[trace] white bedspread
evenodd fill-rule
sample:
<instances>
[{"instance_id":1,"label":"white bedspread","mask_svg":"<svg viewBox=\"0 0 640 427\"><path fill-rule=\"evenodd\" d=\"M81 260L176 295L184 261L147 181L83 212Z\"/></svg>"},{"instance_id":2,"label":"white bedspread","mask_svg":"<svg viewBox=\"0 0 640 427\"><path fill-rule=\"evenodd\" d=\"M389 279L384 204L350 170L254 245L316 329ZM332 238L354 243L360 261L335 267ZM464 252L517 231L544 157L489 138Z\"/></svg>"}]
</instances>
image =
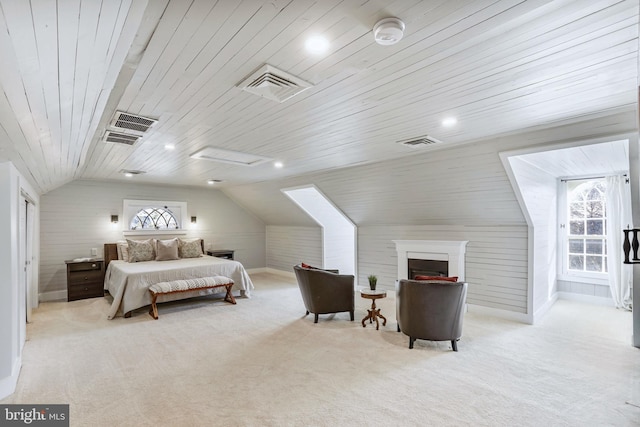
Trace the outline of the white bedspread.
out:
<instances>
[{"instance_id":1,"label":"white bedspread","mask_svg":"<svg viewBox=\"0 0 640 427\"><path fill-rule=\"evenodd\" d=\"M159 282L206 277L219 275L231 278L235 282L232 290L240 290L242 295L250 298L250 292L254 287L248 274L240 262L208 256L168 261L153 261L130 263L118 260L110 262L105 275L105 287L113 297L113 302L108 315L109 320L118 315L151 304L150 294L148 290L151 285ZM193 296L204 295L212 291L201 291Z\"/></svg>"}]
</instances>

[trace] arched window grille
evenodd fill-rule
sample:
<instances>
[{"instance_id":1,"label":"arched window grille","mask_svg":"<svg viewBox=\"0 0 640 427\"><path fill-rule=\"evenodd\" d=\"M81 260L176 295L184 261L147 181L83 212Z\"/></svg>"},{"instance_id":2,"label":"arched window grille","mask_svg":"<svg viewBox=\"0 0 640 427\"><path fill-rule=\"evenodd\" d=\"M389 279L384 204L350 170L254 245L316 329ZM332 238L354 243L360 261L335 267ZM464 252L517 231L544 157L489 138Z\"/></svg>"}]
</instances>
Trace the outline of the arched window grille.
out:
<instances>
[{"instance_id":1,"label":"arched window grille","mask_svg":"<svg viewBox=\"0 0 640 427\"><path fill-rule=\"evenodd\" d=\"M142 209L138 211L131 221L130 226L131 230L147 229L148 230L173 229L178 229L179 227L175 216L165 205L164 208L157 208L151 207Z\"/></svg>"}]
</instances>

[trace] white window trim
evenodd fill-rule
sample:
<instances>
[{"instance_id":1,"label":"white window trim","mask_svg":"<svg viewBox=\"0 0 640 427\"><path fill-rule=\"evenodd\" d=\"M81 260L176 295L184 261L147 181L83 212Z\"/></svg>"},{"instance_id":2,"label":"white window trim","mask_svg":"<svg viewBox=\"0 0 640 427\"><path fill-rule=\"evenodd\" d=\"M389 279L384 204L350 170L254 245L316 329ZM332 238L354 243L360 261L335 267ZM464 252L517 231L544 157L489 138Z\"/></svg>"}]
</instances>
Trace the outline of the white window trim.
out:
<instances>
[{"instance_id":1,"label":"white window trim","mask_svg":"<svg viewBox=\"0 0 640 427\"><path fill-rule=\"evenodd\" d=\"M558 280L601 285L609 285L609 274L597 272L580 272L569 270L567 265L568 259L568 246L567 242L568 238L569 222L567 208L568 203L567 200L567 183L562 180L558 180L558 217L559 231L557 235L558 260L557 267L558 272L557 277Z\"/></svg>"},{"instance_id":2,"label":"white window trim","mask_svg":"<svg viewBox=\"0 0 640 427\"><path fill-rule=\"evenodd\" d=\"M143 200L123 199L123 223L126 227L123 231L123 236L143 236L166 235L183 235L187 234L187 220L188 218L187 203L178 201L163 201ZM173 230L166 229L162 230L140 229L132 230L128 229L133 218L141 209L149 207L166 207L173 213L180 228Z\"/></svg>"}]
</instances>

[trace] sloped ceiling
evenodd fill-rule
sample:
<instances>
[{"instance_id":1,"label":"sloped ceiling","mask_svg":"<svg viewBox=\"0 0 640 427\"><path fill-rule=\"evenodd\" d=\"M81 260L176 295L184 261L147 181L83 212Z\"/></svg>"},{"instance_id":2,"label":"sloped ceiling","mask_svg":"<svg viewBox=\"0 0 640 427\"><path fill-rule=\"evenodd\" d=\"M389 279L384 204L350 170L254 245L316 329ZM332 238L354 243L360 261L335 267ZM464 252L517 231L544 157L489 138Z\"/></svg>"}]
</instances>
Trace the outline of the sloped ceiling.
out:
<instances>
[{"instance_id":1,"label":"sloped ceiling","mask_svg":"<svg viewBox=\"0 0 640 427\"><path fill-rule=\"evenodd\" d=\"M224 180L223 188L414 156L416 151L395 142L427 134L450 146L536 126L546 126L604 111L633 111L637 100L638 3L634 0L477 0L460 3L446 0L355 1L159 0L78 0L47 2L0 0L0 87L0 159L10 160L44 193L72 179L123 180L122 168L146 171L133 181L206 187L207 178ZM280 104L242 91L235 85L266 62L311 83L313 87ZM100 142L116 110L158 119L158 123L133 147ZM193 159L189 155L206 146L249 153L281 161L285 167L276 170L271 162L249 167ZM371 29L380 18L398 16L407 24L404 38L394 46L374 44ZM306 37L319 32L330 40L330 51L320 57L307 54L303 47ZM440 120L449 115L459 118L456 127L443 128Z\"/></svg>"},{"instance_id":2,"label":"sloped ceiling","mask_svg":"<svg viewBox=\"0 0 640 427\"><path fill-rule=\"evenodd\" d=\"M534 148L542 153L528 155L531 162L535 161L537 166L559 177L579 175L619 173L628 167L626 143L613 141L609 144L587 145L559 151L557 145L569 141L574 144L594 138L607 138L626 129L626 134L638 133L634 130L635 111L598 117L594 117L553 127L532 129L526 132L453 147L433 150L428 154L397 159L333 171L231 187L224 190L229 196L259 216L268 225L318 226L315 222L279 191L284 188L314 184L358 226L383 225L489 225L494 226L527 225L509 179L500 159L500 153Z\"/></svg>"}]
</instances>

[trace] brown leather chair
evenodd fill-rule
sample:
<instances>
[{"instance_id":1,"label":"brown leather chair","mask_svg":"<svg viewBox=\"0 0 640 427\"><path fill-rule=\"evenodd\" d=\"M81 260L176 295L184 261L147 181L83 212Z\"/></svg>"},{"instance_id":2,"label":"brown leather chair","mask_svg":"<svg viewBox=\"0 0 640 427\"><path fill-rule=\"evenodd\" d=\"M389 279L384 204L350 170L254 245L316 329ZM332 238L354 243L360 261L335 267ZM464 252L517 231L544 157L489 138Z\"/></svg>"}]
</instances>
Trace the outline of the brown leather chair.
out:
<instances>
[{"instance_id":1,"label":"brown leather chair","mask_svg":"<svg viewBox=\"0 0 640 427\"><path fill-rule=\"evenodd\" d=\"M409 336L409 349L413 348L414 340L419 339L437 341L443 341L450 340L453 350L457 352L457 342L462 335L462 328L467 289L467 284L462 282L439 282L408 280L400 280L397 285L397 312L398 330Z\"/></svg>"},{"instance_id":2,"label":"brown leather chair","mask_svg":"<svg viewBox=\"0 0 640 427\"><path fill-rule=\"evenodd\" d=\"M315 316L314 323L317 323L319 314L324 314L344 312L350 312L350 321L354 320L354 275L340 275L337 270L310 269L295 265L294 270L306 309L306 314L313 313Z\"/></svg>"}]
</instances>

